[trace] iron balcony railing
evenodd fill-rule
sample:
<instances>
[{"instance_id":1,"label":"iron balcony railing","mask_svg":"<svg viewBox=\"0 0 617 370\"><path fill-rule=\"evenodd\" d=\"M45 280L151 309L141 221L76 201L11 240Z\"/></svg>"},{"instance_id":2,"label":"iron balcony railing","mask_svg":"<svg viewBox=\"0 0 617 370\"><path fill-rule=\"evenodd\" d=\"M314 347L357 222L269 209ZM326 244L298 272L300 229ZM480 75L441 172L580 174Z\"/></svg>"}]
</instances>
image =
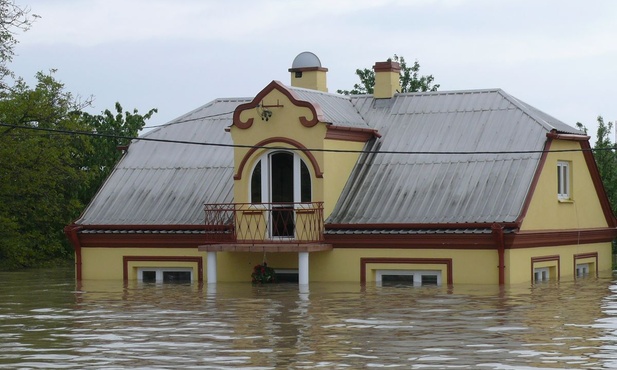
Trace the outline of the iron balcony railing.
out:
<instances>
[{"instance_id":1,"label":"iron balcony railing","mask_svg":"<svg viewBox=\"0 0 617 370\"><path fill-rule=\"evenodd\" d=\"M210 244L217 243L309 243L324 242L323 202L304 202L302 203L239 203L205 204L205 213L206 243Z\"/></svg>"}]
</instances>

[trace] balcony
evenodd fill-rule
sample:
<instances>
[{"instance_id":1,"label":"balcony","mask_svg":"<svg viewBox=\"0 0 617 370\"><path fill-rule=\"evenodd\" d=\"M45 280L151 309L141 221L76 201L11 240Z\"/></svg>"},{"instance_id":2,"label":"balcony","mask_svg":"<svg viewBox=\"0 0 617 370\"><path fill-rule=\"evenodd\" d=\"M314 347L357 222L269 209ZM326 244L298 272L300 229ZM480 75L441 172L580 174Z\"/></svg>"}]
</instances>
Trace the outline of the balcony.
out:
<instances>
[{"instance_id":1,"label":"balcony","mask_svg":"<svg viewBox=\"0 0 617 370\"><path fill-rule=\"evenodd\" d=\"M200 246L200 250L212 252L221 251L256 252L264 251L285 252L306 252L330 250L332 246L324 243L323 202L309 202L305 203L261 203L257 204L243 203L205 204L205 221L206 239L204 245Z\"/></svg>"}]
</instances>

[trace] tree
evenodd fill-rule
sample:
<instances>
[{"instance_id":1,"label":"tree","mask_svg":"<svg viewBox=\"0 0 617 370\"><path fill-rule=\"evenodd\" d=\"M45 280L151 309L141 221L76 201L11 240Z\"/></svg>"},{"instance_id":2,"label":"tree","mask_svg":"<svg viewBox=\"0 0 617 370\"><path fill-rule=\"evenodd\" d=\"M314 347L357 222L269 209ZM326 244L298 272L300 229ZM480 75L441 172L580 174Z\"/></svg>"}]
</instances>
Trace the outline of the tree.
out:
<instances>
[{"instance_id":1,"label":"tree","mask_svg":"<svg viewBox=\"0 0 617 370\"><path fill-rule=\"evenodd\" d=\"M598 127L596 133L596 141L594 147L594 156L603 185L613 212L617 211L617 144L611 141L611 134L614 126L613 122L605 123L602 116L597 116ZM577 128L587 133L587 128L579 122L576 123ZM617 254L617 240L613 240L612 246L613 254Z\"/></svg>"},{"instance_id":2,"label":"tree","mask_svg":"<svg viewBox=\"0 0 617 370\"><path fill-rule=\"evenodd\" d=\"M91 151L88 155L84 164L84 168L88 171L90 179L88 188L81 194L81 199L85 204L92 198L109 174L122 155L121 147L128 146L130 140L126 137L137 137L139 132L145 125L146 120L150 119L157 109L151 109L144 115L140 115L135 108L132 113L128 111L123 113L123 109L120 103L116 102L115 107L115 115L108 109L104 111L99 115L93 115L86 113L82 113L82 118L87 127L95 133L105 135L91 138Z\"/></svg>"},{"instance_id":3,"label":"tree","mask_svg":"<svg viewBox=\"0 0 617 370\"><path fill-rule=\"evenodd\" d=\"M12 61L14 54L14 48L18 42L15 35L18 31L27 31L31 26L34 19L40 17L35 14L29 15L29 8L22 8L15 4L14 0L0 0L0 88L6 89L8 86L4 79L9 76L13 76L7 65Z\"/></svg>"},{"instance_id":4,"label":"tree","mask_svg":"<svg viewBox=\"0 0 617 370\"><path fill-rule=\"evenodd\" d=\"M611 134L614 126L613 122L605 123L602 116L598 116L597 120L598 126L596 135L596 139L594 155L603 184L613 210L617 210L617 154L615 150L617 148L616 144L611 141Z\"/></svg>"},{"instance_id":5,"label":"tree","mask_svg":"<svg viewBox=\"0 0 617 370\"><path fill-rule=\"evenodd\" d=\"M423 76L419 76L420 66L417 59L411 67L408 66L403 56L399 56L395 54L393 57L388 59L388 61L394 61L400 64L401 70L399 79L402 93L411 92L416 92L437 91L440 86L439 84L433 84L434 79L433 75ZM366 68L364 69L357 69L356 73L360 79L360 84L354 84L353 90L337 90L338 93L348 95L371 94L374 92L375 78L375 72L371 69Z\"/></svg>"},{"instance_id":6,"label":"tree","mask_svg":"<svg viewBox=\"0 0 617 370\"><path fill-rule=\"evenodd\" d=\"M80 187L88 181L86 173L80 169L84 159L84 154L91 150L88 138L77 135L56 134L46 130L82 131L87 129L80 117L80 111L84 106L69 93L64 90L64 86L53 78L51 74L38 73L36 87L32 88L20 79L12 89L4 93L0 102L0 150L0 260L2 267L11 268L27 267L70 258L72 254L63 234L63 227L79 214L83 207L77 196Z\"/></svg>"},{"instance_id":7,"label":"tree","mask_svg":"<svg viewBox=\"0 0 617 370\"><path fill-rule=\"evenodd\" d=\"M63 233L63 228L77 217L121 156L115 147L128 144L126 137L136 137L139 131L156 110L152 109L145 115L139 115L137 110L123 112L120 103L115 104L116 115L107 109L100 115L91 115L82 111L92 104L90 100L82 101L66 91L64 85L53 77L54 70L47 74L39 72L36 76L36 87L30 87L20 78L15 78L8 65L13 60L17 31L28 31L37 15L29 15L29 9L20 7L12 0L0 0L0 268L8 269L54 264L59 261L73 258L72 250ZM96 133L109 136L95 136Z\"/></svg>"},{"instance_id":8,"label":"tree","mask_svg":"<svg viewBox=\"0 0 617 370\"><path fill-rule=\"evenodd\" d=\"M100 115L91 115L82 111L91 101L82 102L65 89L63 84L54 79L53 72L49 74L37 73L37 85L32 89L21 79L0 98L0 188L0 268L19 268L36 266L71 259L72 251L62 229L76 218L105 179L122 154L115 147L128 144L126 137L136 137L139 131L156 110L152 109L145 115L140 115L137 110L123 112L121 104L115 103L116 115L107 110ZM93 132L112 136L92 136Z\"/></svg>"}]
</instances>

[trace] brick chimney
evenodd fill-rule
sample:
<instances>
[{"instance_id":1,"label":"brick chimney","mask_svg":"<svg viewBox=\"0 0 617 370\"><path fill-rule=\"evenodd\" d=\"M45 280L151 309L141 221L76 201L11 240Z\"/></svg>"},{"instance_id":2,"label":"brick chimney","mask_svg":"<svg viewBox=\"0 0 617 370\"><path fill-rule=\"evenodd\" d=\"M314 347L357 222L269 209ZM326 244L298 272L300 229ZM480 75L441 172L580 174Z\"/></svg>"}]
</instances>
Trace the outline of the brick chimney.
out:
<instances>
[{"instance_id":1,"label":"brick chimney","mask_svg":"<svg viewBox=\"0 0 617 370\"><path fill-rule=\"evenodd\" d=\"M295 58L289 71L291 74L291 86L327 92L326 73L328 69L322 67L319 58L314 54L310 52L302 52Z\"/></svg>"},{"instance_id":2,"label":"brick chimney","mask_svg":"<svg viewBox=\"0 0 617 370\"><path fill-rule=\"evenodd\" d=\"M373 68L375 73L374 98L392 98L396 92L400 92L401 89L399 77L400 73L400 66L399 62L387 61L385 62L376 62Z\"/></svg>"}]
</instances>

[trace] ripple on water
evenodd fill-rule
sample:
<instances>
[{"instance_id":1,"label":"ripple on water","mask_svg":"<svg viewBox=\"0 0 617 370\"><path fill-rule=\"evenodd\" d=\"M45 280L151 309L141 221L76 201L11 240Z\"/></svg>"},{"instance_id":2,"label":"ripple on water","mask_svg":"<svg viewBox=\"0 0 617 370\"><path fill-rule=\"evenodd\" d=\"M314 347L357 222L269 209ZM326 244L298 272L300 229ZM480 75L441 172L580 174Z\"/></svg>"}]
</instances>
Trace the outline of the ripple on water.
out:
<instances>
[{"instance_id":1,"label":"ripple on water","mask_svg":"<svg viewBox=\"0 0 617 370\"><path fill-rule=\"evenodd\" d=\"M617 285L611 278L537 287L514 287L503 290L489 286L457 286L452 288L362 287L356 284L311 284L309 293L299 293L295 285L254 286L250 284L218 284L215 290L196 284L163 286L114 282L84 282L78 288L69 274L46 271L43 275L19 273L1 273L0 300L0 368L177 368L179 363L186 368L241 368L245 369L312 368L471 368L517 369L566 368L613 368L617 366ZM41 281L50 282L42 288Z\"/></svg>"}]
</instances>

